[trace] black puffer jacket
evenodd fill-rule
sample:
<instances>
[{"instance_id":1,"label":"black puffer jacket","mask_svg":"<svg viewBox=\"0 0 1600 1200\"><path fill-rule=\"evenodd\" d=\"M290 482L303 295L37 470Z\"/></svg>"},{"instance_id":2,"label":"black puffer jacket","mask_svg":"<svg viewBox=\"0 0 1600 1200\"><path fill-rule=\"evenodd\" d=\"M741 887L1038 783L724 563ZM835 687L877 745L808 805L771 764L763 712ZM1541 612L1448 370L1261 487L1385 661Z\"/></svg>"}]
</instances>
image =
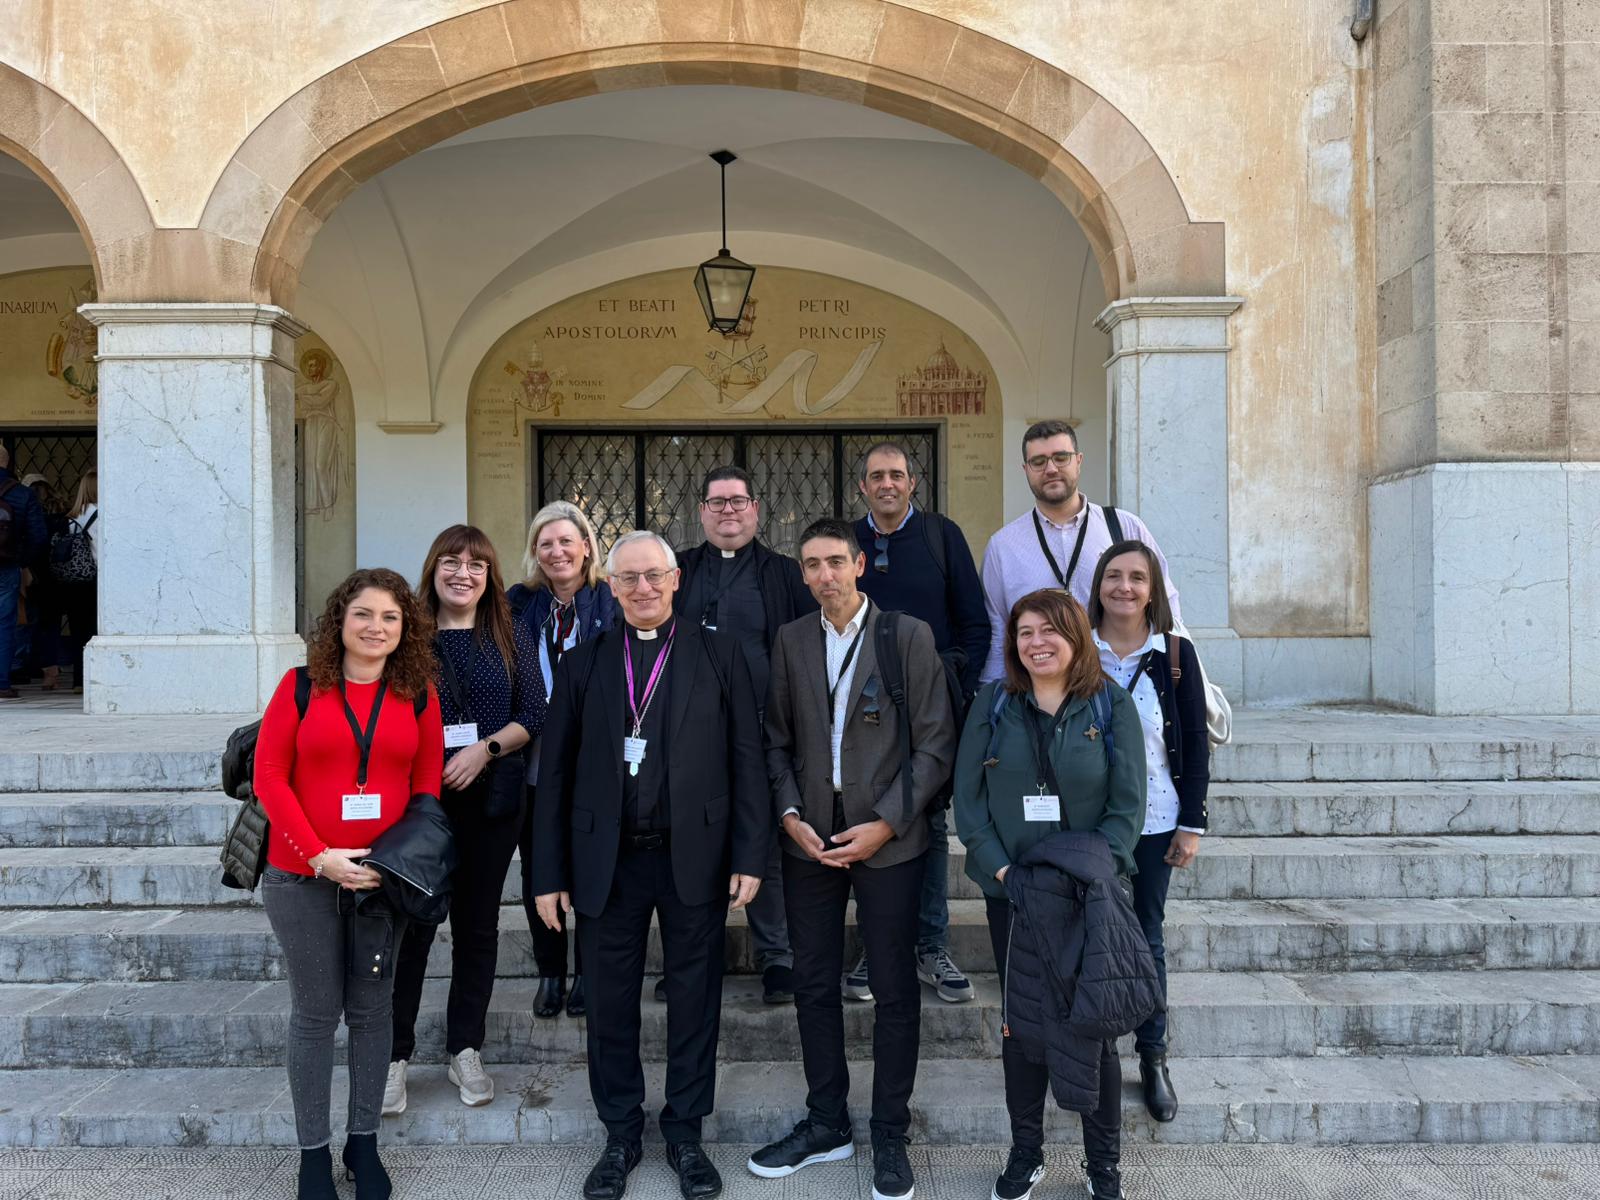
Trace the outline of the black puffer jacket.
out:
<instances>
[{"instance_id":1,"label":"black puffer jacket","mask_svg":"<svg viewBox=\"0 0 1600 1200\"><path fill-rule=\"evenodd\" d=\"M383 880L377 888L353 892L340 889L339 902L347 924L347 963L349 976L368 979L391 978L402 925L411 919L428 924L440 924L448 914L452 886L451 877L458 860L451 824L439 800L428 793L413 794L401 819L377 837L361 863L378 871Z\"/></svg>"},{"instance_id":2,"label":"black puffer jacket","mask_svg":"<svg viewBox=\"0 0 1600 1200\"><path fill-rule=\"evenodd\" d=\"M1100 1043L1130 1032L1164 1006L1150 949L1117 874L1107 840L1097 832L1062 832L1043 838L1006 872L1004 886L1013 909L1003 1000L1004 1032L1030 1060L1047 1065L1056 1102L1069 1111L1093 1112L1098 1104Z\"/></svg>"}]
</instances>

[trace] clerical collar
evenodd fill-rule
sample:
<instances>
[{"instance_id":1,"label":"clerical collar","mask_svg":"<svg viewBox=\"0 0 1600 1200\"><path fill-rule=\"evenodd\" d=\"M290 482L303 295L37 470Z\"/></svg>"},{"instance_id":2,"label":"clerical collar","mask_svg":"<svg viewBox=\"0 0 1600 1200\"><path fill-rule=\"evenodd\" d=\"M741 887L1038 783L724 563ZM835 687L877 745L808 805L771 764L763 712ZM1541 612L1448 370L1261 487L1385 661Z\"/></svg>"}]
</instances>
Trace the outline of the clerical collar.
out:
<instances>
[{"instance_id":1,"label":"clerical collar","mask_svg":"<svg viewBox=\"0 0 1600 1200\"><path fill-rule=\"evenodd\" d=\"M724 559L734 559L750 551L755 543L754 538L743 546L736 550L730 550L719 547L715 547L719 552L719 556Z\"/></svg>"},{"instance_id":2,"label":"clerical collar","mask_svg":"<svg viewBox=\"0 0 1600 1200\"><path fill-rule=\"evenodd\" d=\"M637 640L646 641L655 640L663 627L670 630L673 622L669 620L661 626L651 629L641 629L628 625Z\"/></svg>"}]
</instances>

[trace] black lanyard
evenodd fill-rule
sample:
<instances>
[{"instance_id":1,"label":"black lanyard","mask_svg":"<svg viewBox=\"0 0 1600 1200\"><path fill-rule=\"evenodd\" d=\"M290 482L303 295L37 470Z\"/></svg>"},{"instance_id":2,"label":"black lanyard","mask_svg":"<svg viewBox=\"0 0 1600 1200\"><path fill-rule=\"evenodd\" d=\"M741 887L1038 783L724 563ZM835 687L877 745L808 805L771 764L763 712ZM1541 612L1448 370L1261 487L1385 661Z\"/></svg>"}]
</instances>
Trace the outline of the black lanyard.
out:
<instances>
[{"instance_id":1,"label":"black lanyard","mask_svg":"<svg viewBox=\"0 0 1600 1200\"><path fill-rule=\"evenodd\" d=\"M848 647L845 655L840 665L838 673L828 690L829 704L829 721L831 726L835 719L837 693L840 683L844 680L864 634L865 628L865 620ZM826 663L827 634L824 630L824 650Z\"/></svg>"},{"instance_id":2,"label":"black lanyard","mask_svg":"<svg viewBox=\"0 0 1600 1200\"><path fill-rule=\"evenodd\" d=\"M1064 700L1058 713L1041 727L1039 716L1043 711L1034 706L1029 706L1025 698L1022 705L1024 718L1033 751L1038 786L1048 786L1052 795L1060 796L1060 787L1050 755L1050 748L1060 727L1068 701Z\"/></svg>"},{"instance_id":3,"label":"black lanyard","mask_svg":"<svg viewBox=\"0 0 1600 1200\"><path fill-rule=\"evenodd\" d=\"M457 722L464 722L472 718L466 689L457 674L446 645L441 637L435 637L435 649L454 707ZM478 633L475 629L469 644L465 675L468 686L472 680L478 652Z\"/></svg>"},{"instance_id":4,"label":"black lanyard","mask_svg":"<svg viewBox=\"0 0 1600 1200\"><path fill-rule=\"evenodd\" d=\"M1066 572L1062 572L1058 562L1048 545L1038 513L1036 508L1032 512L1033 523L1040 546L1051 568L1062 588L1070 592L1070 580L1077 567L1085 539L1090 517L1088 502L1085 499L1085 506L1076 540Z\"/></svg>"},{"instance_id":5,"label":"black lanyard","mask_svg":"<svg viewBox=\"0 0 1600 1200\"><path fill-rule=\"evenodd\" d=\"M380 680L373 702L366 730L363 732L345 693L345 681L341 679L340 688L345 714L359 750L359 759L356 779L359 790L363 791L367 780L369 759L378 724L379 717L387 689L387 680Z\"/></svg>"}]
</instances>

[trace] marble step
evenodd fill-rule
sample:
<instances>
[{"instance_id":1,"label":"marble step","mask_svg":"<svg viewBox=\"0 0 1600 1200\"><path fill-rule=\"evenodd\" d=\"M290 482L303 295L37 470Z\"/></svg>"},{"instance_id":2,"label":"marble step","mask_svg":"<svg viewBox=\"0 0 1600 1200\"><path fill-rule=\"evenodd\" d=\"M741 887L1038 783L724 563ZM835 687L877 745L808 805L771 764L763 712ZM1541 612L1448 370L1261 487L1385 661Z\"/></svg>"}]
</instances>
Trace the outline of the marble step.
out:
<instances>
[{"instance_id":1,"label":"marble step","mask_svg":"<svg viewBox=\"0 0 1600 1200\"><path fill-rule=\"evenodd\" d=\"M1169 1034L1173 1057L1204 1053L1209 1056L1600 1054L1600 971L1466 971L1448 975L1395 972L1304 975L1176 972L1169 977ZM281 1065L288 1032L289 983L208 983L0 985L0 1068L254 1066ZM584 1061L584 1025L575 1019L537 1020L530 1015L537 983L528 979L501 979L493 992L483 1050L486 1058L507 1063ZM994 975L974 975L975 1000L949 1005L922 987L921 1057L988 1059L999 1052L1002 1008L999 982ZM724 988L719 1056L724 1062L799 1058L800 1046L793 1006L763 1004L759 979L733 976ZM447 980L427 982L417 1025L419 1062L443 1062ZM664 1062L667 1043L666 1006L655 1001L648 982L641 1000L645 1059ZM874 1005L845 1003L846 1039L851 1058L870 1058Z\"/></svg>"},{"instance_id":2,"label":"marble step","mask_svg":"<svg viewBox=\"0 0 1600 1200\"><path fill-rule=\"evenodd\" d=\"M1600 969L1600 904L1585 898L1471 898L1443 900L1172 901L1166 921L1167 960L1171 970L1297 972ZM0 983L127 982L284 979L281 954L260 906L199 908L27 909L0 911ZM953 899L950 904L950 949L957 962L971 972L993 962L982 901ZM499 973L508 978L536 974L522 906L509 904L501 909ZM729 970L748 973L755 968L742 913L730 917L726 940ZM448 973L447 950L435 948L429 973ZM660 946L652 934L647 969L659 970ZM447 925L439 931L438 942L449 945Z\"/></svg>"},{"instance_id":3,"label":"marble step","mask_svg":"<svg viewBox=\"0 0 1600 1200\"><path fill-rule=\"evenodd\" d=\"M1600 893L1600 835L1468 835L1441 837L1210 838L1190 869L1173 873L1171 896L1198 899L1436 898L1482 896L1579 896ZM247 905L259 899L221 886L216 849L210 846L136 847L31 847L8 850L0 864L0 907ZM964 853L951 846L950 894L974 899L981 893L964 875ZM521 898L520 871L508 871L502 895L507 902Z\"/></svg>"},{"instance_id":4,"label":"marble step","mask_svg":"<svg viewBox=\"0 0 1600 1200\"><path fill-rule=\"evenodd\" d=\"M1211 836L1284 836L1307 835L1381 836L1574 833L1600 831L1600 781L1433 782L1380 782L1216 783L1209 799ZM28 847L219 845L239 805L218 791L151 792L38 792L0 795L0 849Z\"/></svg>"},{"instance_id":5,"label":"marble step","mask_svg":"<svg viewBox=\"0 0 1600 1200\"><path fill-rule=\"evenodd\" d=\"M1496 1058L1419 1056L1359 1058L1192 1058L1171 1060L1171 1074L1182 1106L1175 1122L1159 1127L1149 1120L1137 1097L1137 1064L1123 1063L1123 1122L1126 1139L1169 1143L1294 1142L1305 1144L1392 1143L1578 1142L1600 1141L1600 1058L1589 1056ZM249 1146L294 1144L293 1116L282 1067L163 1069L44 1069L0 1072L0 1146ZM605 1133L594 1113L585 1068L576 1064L490 1064L498 1096L486 1107L465 1108L439 1065L410 1073L408 1110L384 1121L383 1138L388 1145L601 1143ZM1008 1144L1010 1133L999 1063L937 1058L919 1063L911 1123L918 1142L939 1145ZM804 1112L805 1079L794 1062L732 1062L719 1065L715 1111L705 1121L706 1141L760 1144L788 1130ZM857 1063L851 1071L851 1110L861 1142L866 1138L872 1079L870 1063ZM1075 1143L1080 1120L1047 1105L1046 1138L1054 1143ZM646 1067L646 1137L659 1141L653 1117L661 1101L662 1068ZM343 1138L347 1073L335 1071L332 1102L335 1143Z\"/></svg>"},{"instance_id":6,"label":"marble step","mask_svg":"<svg viewBox=\"0 0 1600 1200\"><path fill-rule=\"evenodd\" d=\"M1235 714L1233 743L1215 751L1211 776L1218 781L1478 780L1600 779L1600 723L1592 716L1516 717L1429 717L1359 706L1239 710ZM0 752L0 793L207 789L218 786L220 752L231 729L252 719L251 715L168 717L101 716L81 721L62 721L57 713L20 713L7 724L7 744Z\"/></svg>"}]
</instances>

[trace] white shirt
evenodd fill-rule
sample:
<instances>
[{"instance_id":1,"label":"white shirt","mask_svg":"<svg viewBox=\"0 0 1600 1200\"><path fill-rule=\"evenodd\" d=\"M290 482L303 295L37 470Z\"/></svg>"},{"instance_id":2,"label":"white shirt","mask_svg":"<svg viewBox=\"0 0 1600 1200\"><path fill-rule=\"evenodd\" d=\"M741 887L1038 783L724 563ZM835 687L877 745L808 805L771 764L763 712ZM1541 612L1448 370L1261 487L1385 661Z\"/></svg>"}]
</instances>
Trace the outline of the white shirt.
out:
<instances>
[{"instance_id":1,"label":"white shirt","mask_svg":"<svg viewBox=\"0 0 1600 1200\"><path fill-rule=\"evenodd\" d=\"M842 633L837 630L825 614L819 614L825 634L826 660L826 682L834 691L831 731L832 785L835 790L841 790L841 747L853 677L862 653L859 643L847 664L844 660L852 643L863 631L870 600L863 594L859 608Z\"/></svg>"},{"instance_id":2,"label":"white shirt","mask_svg":"<svg viewBox=\"0 0 1600 1200\"><path fill-rule=\"evenodd\" d=\"M1171 773L1164 733L1164 716L1155 686L1148 673L1141 673L1130 690L1129 684L1141 660L1152 648L1167 652L1166 636L1150 632L1143 644L1127 657L1119 657L1096 629L1093 634L1104 670L1117 684L1130 692L1141 720L1147 771L1147 807L1142 834L1147 835L1164 833L1179 827L1191 832L1204 832L1178 825L1179 800Z\"/></svg>"}]
</instances>

